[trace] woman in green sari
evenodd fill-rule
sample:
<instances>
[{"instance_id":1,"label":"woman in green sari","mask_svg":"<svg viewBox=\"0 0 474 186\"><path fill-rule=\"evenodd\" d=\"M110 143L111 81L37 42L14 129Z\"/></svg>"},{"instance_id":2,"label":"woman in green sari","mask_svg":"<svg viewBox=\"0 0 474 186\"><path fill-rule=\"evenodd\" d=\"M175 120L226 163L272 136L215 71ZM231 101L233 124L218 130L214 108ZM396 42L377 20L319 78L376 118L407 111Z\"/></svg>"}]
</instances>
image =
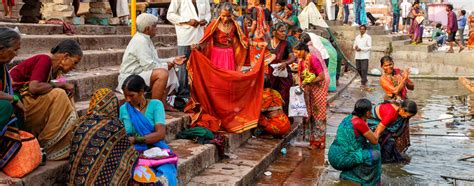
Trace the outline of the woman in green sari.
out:
<instances>
[{"instance_id":1,"label":"woman in green sari","mask_svg":"<svg viewBox=\"0 0 474 186\"><path fill-rule=\"evenodd\" d=\"M368 127L367 120L371 115L372 105L370 101L366 99L359 99L354 106L354 111L341 122L338 128L336 138L329 148L328 159L331 165L336 169L342 171L339 177L343 180L347 180L364 185L376 185L381 183L381 168L380 147L378 144L378 138Z\"/></svg>"}]
</instances>

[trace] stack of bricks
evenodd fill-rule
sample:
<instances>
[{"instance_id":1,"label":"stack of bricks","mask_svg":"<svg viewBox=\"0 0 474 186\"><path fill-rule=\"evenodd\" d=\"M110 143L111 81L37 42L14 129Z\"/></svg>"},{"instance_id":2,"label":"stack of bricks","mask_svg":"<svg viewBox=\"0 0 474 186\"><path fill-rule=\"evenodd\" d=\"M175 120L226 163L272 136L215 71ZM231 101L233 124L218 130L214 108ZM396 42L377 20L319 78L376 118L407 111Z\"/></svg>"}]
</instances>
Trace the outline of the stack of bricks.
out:
<instances>
[{"instance_id":1,"label":"stack of bricks","mask_svg":"<svg viewBox=\"0 0 474 186\"><path fill-rule=\"evenodd\" d=\"M89 13L86 17L86 23L93 24L105 25L109 25L109 19L113 17L112 14L110 4L107 0L95 0L94 2L90 2L89 5L90 6Z\"/></svg>"},{"instance_id":2,"label":"stack of bricks","mask_svg":"<svg viewBox=\"0 0 474 186\"><path fill-rule=\"evenodd\" d=\"M42 0L43 6L41 9L41 13L44 19L46 20L53 19L57 19L65 21L68 20L73 19L71 18L75 16L74 9L74 8L72 4L73 0Z\"/></svg>"}]
</instances>

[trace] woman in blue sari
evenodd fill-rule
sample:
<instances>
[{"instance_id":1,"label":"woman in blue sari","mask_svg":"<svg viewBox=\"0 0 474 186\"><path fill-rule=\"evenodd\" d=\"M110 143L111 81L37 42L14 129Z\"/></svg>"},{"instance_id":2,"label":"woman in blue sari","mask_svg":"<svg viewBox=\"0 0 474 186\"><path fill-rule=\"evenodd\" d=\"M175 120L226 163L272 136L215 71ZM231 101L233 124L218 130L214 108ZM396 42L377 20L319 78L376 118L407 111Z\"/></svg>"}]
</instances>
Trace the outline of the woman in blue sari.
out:
<instances>
[{"instance_id":1,"label":"woman in blue sari","mask_svg":"<svg viewBox=\"0 0 474 186\"><path fill-rule=\"evenodd\" d=\"M172 153L165 141L165 135L166 131L165 124L165 113L163 103L158 100L147 100L145 97L145 91L149 89L146 85L144 79L137 75L130 75L123 83L122 88L126 101L126 103L120 107L120 119L124 124L127 135L137 151L142 152L151 148L158 147L163 150L168 151L171 155ZM177 185L177 168L176 161L161 164L157 166L141 166L139 161L134 173L134 181L141 183L152 183L155 185L166 185L173 186Z\"/></svg>"},{"instance_id":2,"label":"woman in blue sari","mask_svg":"<svg viewBox=\"0 0 474 186\"><path fill-rule=\"evenodd\" d=\"M413 101L407 99L400 102L391 101L387 101L374 107L372 111L372 116L368 119L369 127L376 132L374 132L379 139L379 143L381 147L382 163L397 163L406 161L402 154L407 150L410 145L410 140L408 131L409 129L409 119L417 114L417 104Z\"/></svg>"},{"instance_id":3,"label":"woman in blue sari","mask_svg":"<svg viewBox=\"0 0 474 186\"><path fill-rule=\"evenodd\" d=\"M378 144L378 138L369 128L368 124L366 122L371 115L372 105L370 101L366 99L359 99L354 106L354 111L341 122L338 128L336 138L329 148L328 159L331 165L336 169L342 171L340 175L340 179L350 181L364 185L375 185L380 184L382 170L381 170L380 147Z\"/></svg>"}]
</instances>

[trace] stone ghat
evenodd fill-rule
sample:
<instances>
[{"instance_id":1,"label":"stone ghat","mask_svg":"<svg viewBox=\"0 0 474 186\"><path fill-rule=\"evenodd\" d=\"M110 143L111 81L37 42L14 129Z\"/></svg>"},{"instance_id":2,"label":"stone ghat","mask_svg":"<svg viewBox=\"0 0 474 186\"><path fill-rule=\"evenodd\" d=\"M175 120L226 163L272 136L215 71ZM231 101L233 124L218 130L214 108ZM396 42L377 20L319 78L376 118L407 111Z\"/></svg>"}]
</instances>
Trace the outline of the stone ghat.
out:
<instances>
[{"instance_id":1,"label":"stone ghat","mask_svg":"<svg viewBox=\"0 0 474 186\"><path fill-rule=\"evenodd\" d=\"M176 139L176 134L187 127L190 123L190 117L183 113L167 113L175 117L166 121L166 140L179 157L178 166L178 179L180 185L201 185L205 184L224 185L247 185L265 170L292 137L299 126L298 122L294 122L292 132L287 136L281 139L263 138L254 138L249 131L239 134L224 134L229 138L225 151L232 154L230 159L222 159L218 156L216 146L207 144L203 145L197 144L190 140ZM123 53L131 37L127 33L127 27L85 26L80 26L75 28L79 35L68 36L62 34L62 27L57 25L47 25L0 23L0 26L17 27L24 33L20 55L13 60L12 66L37 53L46 52L55 44L65 38L75 39L80 42L84 50L84 57L75 70L68 75L68 80L76 85L76 100L75 107L79 114L83 115L89 104L89 100L93 92L100 88L107 88L116 89L118 72ZM0 172L0 184L25 185L64 185L67 181L67 173L68 161L48 161L45 166L40 167L22 179L11 178ZM163 58L177 56L176 37L173 26L166 25L157 25L157 36L153 38L159 54ZM339 87L337 92L331 93L327 100L333 100L345 87ZM355 74L345 77L352 80ZM124 100L122 95L118 95L120 100ZM102 35L94 35L98 33Z\"/></svg>"}]
</instances>

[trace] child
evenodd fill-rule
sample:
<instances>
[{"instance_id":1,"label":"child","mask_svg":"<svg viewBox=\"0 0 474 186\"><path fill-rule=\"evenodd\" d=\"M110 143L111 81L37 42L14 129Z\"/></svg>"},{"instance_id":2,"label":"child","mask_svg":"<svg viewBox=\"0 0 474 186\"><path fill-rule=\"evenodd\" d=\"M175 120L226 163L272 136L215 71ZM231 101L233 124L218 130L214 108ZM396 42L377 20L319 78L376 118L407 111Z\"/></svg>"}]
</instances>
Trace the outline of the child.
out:
<instances>
[{"instance_id":1,"label":"child","mask_svg":"<svg viewBox=\"0 0 474 186\"><path fill-rule=\"evenodd\" d=\"M447 37L445 33L442 29L442 25L441 23L437 23L435 28L432 33L432 40L435 41L436 41L438 48L446 43L446 39Z\"/></svg>"}]
</instances>

